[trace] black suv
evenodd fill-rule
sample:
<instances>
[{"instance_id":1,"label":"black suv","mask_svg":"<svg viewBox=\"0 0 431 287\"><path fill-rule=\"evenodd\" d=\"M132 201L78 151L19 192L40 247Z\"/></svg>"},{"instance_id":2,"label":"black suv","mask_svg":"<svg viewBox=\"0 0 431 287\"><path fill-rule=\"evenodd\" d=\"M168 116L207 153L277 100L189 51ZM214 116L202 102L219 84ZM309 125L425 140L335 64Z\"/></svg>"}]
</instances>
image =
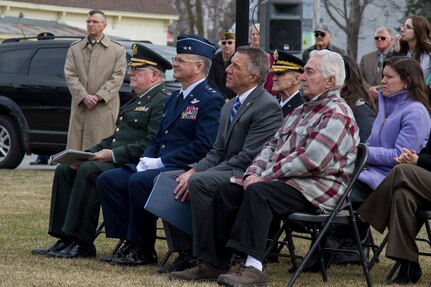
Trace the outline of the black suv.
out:
<instances>
[{"instance_id":1,"label":"black suv","mask_svg":"<svg viewBox=\"0 0 431 287\"><path fill-rule=\"evenodd\" d=\"M66 145L70 111L71 97L67 87L64 75L64 65L68 49L71 43L77 39L67 39L50 37L45 39L35 38L9 39L0 44L0 168L15 168L20 164L25 154L53 154L65 149ZM162 46L144 42L143 44L163 55L170 61L176 53L174 47ZM127 102L131 97L129 85L129 78L127 72L120 92L121 104ZM172 71L167 71L167 87L171 92L179 88L179 84L172 76ZM119 41L125 46L127 53L127 60L129 61L132 53L131 46L133 42L129 41Z\"/></svg>"}]
</instances>

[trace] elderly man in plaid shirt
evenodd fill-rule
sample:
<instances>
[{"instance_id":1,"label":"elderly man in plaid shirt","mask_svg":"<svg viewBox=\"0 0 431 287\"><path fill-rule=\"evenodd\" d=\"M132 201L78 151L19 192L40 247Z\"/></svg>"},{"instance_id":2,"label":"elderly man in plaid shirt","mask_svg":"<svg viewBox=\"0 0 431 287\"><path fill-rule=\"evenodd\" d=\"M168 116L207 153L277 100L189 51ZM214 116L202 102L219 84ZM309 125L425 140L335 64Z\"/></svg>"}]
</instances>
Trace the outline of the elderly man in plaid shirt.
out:
<instances>
[{"instance_id":1,"label":"elderly man in plaid shirt","mask_svg":"<svg viewBox=\"0 0 431 287\"><path fill-rule=\"evenodd\" d=\"M199 250L194 250L194 254L200 260L196 266L181 272L173 272L169 275L171 279L196 281L201 280L217 280L219 284L227 286L263 286L267 283L266 272L262 265L269 227L274 214L288 215L295 211L316 212L327 212L334 208L337 201L345 190L353 172L356 159L357 147L359 141L358 130L353 113L339 94L345 75L343 59L339 54L326 50L312 52L301 77L302 85L302 93L305 103L286 117L282 126L271 140L264 145L263 149L248 168L242 179L231 179L232 183L221 185L216 194L211 206L204 234L194 234L201 242ZM245 265L239 272L227 274L233 250L246 254L247 258Z\"/></svg>"}]
</instances>

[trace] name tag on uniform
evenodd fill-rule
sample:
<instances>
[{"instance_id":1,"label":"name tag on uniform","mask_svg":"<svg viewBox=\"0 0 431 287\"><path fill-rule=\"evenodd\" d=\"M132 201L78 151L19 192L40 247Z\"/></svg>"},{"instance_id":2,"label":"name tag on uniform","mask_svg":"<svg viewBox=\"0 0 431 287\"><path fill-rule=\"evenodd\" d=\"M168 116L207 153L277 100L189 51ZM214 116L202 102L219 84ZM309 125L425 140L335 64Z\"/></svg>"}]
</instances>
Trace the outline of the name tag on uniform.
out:
<instances>
[{"instance_id":1,"label":"name tag on uniform","mask_svg":"<svg viewBox=\"0 0 431 287\"><path fill-rule=\"evenodd\" d=\"M181 120L182 119L196 120L197 118L198 111L198 107L195 107L194 105L190 105L182 112L181 116Z\"/></svg>"},{"instance_id":2,"label":"name tag on uniform","mask_svg":"<svg viewBox=\"0 0 431 287\"><path fill-rule=\"evenodd\" d=\"M133 110L136 111L143 112L147 112L149 109L149 107L144 106L140 106L138 107L137 107Z\"/></svg>"}]
</instances>

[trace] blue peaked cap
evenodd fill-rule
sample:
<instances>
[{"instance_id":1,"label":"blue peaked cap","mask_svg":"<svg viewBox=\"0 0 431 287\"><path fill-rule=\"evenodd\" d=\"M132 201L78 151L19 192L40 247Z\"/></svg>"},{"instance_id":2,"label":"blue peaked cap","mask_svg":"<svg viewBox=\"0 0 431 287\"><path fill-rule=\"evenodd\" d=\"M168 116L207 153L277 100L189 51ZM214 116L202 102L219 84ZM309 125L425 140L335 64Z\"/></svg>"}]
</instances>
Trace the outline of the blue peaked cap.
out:
<instances>
[{"instance_id":1,"label":"blue peaked cap","mask_svg":"<svg viewBox=\"0 0 431 287\"><path fill-rule=\"evenodd\" d=\"M202 37L194 35L188 35L184 34L177 37L177 54L193 54L203 56L212 60L216 49L215 45L211 43L206 39Z\"/></svg>"}]
</instances>

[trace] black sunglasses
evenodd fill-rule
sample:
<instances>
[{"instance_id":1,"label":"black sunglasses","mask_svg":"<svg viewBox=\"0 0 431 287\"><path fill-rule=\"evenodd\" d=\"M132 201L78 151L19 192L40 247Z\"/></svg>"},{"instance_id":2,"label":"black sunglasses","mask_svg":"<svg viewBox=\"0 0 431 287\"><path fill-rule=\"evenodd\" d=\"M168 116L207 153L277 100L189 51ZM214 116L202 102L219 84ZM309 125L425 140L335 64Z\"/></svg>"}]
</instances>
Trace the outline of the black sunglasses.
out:
<instances>
[{"instance_id":1,"label":"black sunglasses","mask_svg":"<svg viewBox=\"0 0 431 287\"><path fill-rule=\"evenodd\" d=\"M377 36L373 38L376 40L382 40L382 41L386 40L386 37L382 36L378 37L380 36Z\"/></svg>"},{"instance_id":2,"label":"black sunglasses","mask_svg":"<svg viewBox=\"0 0 431 287\"><path fill-rule=\"evenodd\" d=\"M320 32L314 32L314 35L316 38L320 36L320 37L324 38L326 35L326 33Z\"/></svg>"},{"instance_id":3,"label":"black sunglasses","mask_svg":"<svg viewBox=\"0 0 431 287\"><path fill-rule=\"evenodd\" d=\"M221 43L222 45L226 45L227 44L232 45L233 41L222 41Z\"/></svg>"}]
</instances>

